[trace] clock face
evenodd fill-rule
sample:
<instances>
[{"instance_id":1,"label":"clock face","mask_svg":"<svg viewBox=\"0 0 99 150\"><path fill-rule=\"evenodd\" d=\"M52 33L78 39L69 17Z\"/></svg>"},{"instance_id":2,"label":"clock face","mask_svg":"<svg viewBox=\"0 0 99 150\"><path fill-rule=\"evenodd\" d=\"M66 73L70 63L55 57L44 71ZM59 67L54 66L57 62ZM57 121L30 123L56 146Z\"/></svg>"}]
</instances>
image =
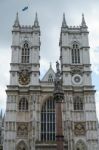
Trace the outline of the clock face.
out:
<instances>
[{"instance_id":1,"label":"clock face","mask_svg":"<svg viewBox=\"0 0 99 150\"><path fill-rule=\"evenodd\" d=\"M76 83L79 83L80 81L80 77L79 76L75 76L75 78L74 79Z\"/></svg>"},{"instance_id":2,"label":"clock face","mask_svg":"<svg viewBox=\"0 0 99 150\"><path fill-rule=\"evenodd\" d=\"M25 85L29 84L30 80L30 76L27 70L22 70L19 74L19 82L21 85Z\"/></svg>"},{"instance_id":3,"label":"clock face","mask_svg":"<svg viewBox=\"0 0 99 150\"><path fill-rule=\"evenodd\" d=\"M82 82L82 78L79 74L75 74L72 78L72 80L73 84L80 85Z\"/></svg>"}]
</instances>

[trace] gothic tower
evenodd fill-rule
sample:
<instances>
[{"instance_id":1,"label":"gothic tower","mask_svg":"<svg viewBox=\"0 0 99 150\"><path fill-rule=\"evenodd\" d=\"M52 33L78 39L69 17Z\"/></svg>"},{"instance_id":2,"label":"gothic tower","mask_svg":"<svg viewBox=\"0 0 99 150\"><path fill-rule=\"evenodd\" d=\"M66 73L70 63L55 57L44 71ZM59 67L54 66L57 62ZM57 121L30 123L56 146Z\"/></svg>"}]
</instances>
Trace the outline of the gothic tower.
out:
<instances>
[{"instance_id":1,"label":"gothic tower","mask_svg":"<svg viewBox=\"0 0 99 150\"><path fill-rule=\"evenodd\" d=\"M97 127L98 127L96 114L95 99L95 92L93 84L92 86L91 70L90 66L91 67L89 55L89 50L90 50L88 38L88 28L85 21L84 16L83 14L82 17L82 21L80 26L78 27L69 27L66 22L65 17L65 13L63 16L62 28L61 26L60 43L59 42L60 47L60 57L61 67L63 78L63 84L65 95L65 101L63 114L64 124L64 136L66 141L67 139L68 143L68 149L71 150L74 148L77 150L94 150L92 149L98 150L99 148L97 147L98 145Z\"/></svg>"},{"instance_id":2,"label":"gothic tower","mask_svg":"<svg viewBox=\"0 0 99 150\"><path fill-rule=\"evenodd\" d=\"M17 150L21 149L23 150L27 150L29 149L34 150L34 145L35 139L37 134L35 134L36 130L40 130L39 129L35 128L37 120L36 121L37 118L34 113L35 107L35 102L38 98L39 88L39 80L40 70L39 72L40 64L39 62L40 58L40 28L37 16L37 14L36 13L34 24L33 26L21 26L19 22L18 13L17 13L15 22L13 26L12 35L12 47L11 45L12 51L10 76L10 83L7 87L6 94L7 92L7 104L6 109L5 126L4 147L5 150ZM35 91L34 93L32 92Z\"/></svg>"}]
</instances>

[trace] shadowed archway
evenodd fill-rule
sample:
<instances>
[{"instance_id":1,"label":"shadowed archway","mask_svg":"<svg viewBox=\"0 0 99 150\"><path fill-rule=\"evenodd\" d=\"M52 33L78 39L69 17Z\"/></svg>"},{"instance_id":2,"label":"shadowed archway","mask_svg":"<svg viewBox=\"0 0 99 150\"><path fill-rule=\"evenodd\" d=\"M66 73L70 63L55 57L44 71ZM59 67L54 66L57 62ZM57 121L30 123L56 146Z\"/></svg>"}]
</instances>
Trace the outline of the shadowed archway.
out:
<instances>
[{"instance_id":1,"label":"shadowed archway","mask_svg":"<svg viewBox=\"0 0 99 150\"><path fill-rule=\"evenodd\" d=\"M85 143L81 140L79 140L76 144L76 149L74 150L87 150L87 147Z\"/></svg>"},{"instance_id":2,"label":"shadowed archway","mask_svg":"<svg viewBox=\"0 0 99 150\"><path fill-rule=\"evenodd\" d=\"M16 150L28 150L27 146L24 141L20 141L17 145L17 146Z\"/></svg>"}]
</instances>

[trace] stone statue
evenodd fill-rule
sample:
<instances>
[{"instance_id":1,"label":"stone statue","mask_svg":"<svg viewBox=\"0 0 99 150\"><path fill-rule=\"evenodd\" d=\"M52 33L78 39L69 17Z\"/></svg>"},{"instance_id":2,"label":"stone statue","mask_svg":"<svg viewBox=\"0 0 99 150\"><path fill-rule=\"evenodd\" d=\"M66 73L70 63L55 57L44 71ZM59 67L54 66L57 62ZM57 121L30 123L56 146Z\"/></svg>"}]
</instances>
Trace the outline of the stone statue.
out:
<instances>
[{"instance_id":1,"label":"stone statue","mask_svg":"<svg viewBox=\"0 0 99 150\"><path fill-rule=\"evenodd\" d=\"M64 92L62 86L62 74L59 67L59 63L57 60L56 65L56 70L54 82L54 98L57 102L58 101L62 102L64 98Z\"/></svg>"},{"instance_id":2,"label":"stone statue","mask_svg":"<svg viewBox=\"0 0 99 150\"><path fill-rule=\"evenodd\" d=\"M56 65L56 72L55 76L54 85L55 90L61 90L62 86L62 83L61 72L59 68L59 62L57 60Z\"/></svg>"},{"instance_id":3,"label":"stone statue","mask_svg":"<svg viewBox=\"0 0 99 150\"><path fill-rule=\"evenodd\" d=\"M59 70L59 62L57 60L56 65L57 73Z\"/></svg>"}]
</instances>

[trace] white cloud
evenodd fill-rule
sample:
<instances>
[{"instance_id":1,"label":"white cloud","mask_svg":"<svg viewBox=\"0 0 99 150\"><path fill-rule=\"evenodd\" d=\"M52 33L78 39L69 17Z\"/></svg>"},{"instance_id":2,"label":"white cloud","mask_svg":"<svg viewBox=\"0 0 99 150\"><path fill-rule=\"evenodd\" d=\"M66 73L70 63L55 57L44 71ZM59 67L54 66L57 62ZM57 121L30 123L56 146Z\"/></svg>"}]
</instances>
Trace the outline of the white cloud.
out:
<instances>
[{"instance_id":1,"label":"white cloud","mask_svg":"<svg viewBox=\"0 0 99 150\"><path fill-rule=\"evenodd\" d=\"M99 102L99 91L97 91L96 94L96 101Z\"/></svg>"},{"instance_id":2,"label":"white cloud","mask_svg":"<svg viewBox=\"0 0 99 150\"><path fill-rule=\"evenodd\" d=\"M6 106L6 98L5 87L0 87L0 109L4 110L3 111L4 113Z\"/></svg>"},{"instance_id":3,"label":"white cloud","mask_svg":"<svg viewBox=\"0 0 99 150\"><path fill-rule=\"evenodd\" d=\"M96 49L91 49L90 54L91 61L92 65L92 69L95 74L99 75L99 48L94 48Z\"/></svg>"},{"instance_id":4,"label":"white cloud","mask_svg":"<svg viewBox=\"0 0 99 150\"><path fill-rule=\"evenodd\" d=\"M6 92L5 91L7 83L8 85L9 80L9 76L10 64L9 66L10 60L10 51L12 50L8 49L7 50L4 48L2 48L0 60L0 80L1 78L0 83L0 109L2 109L4 113L6 106Z\"/></svg>"},{"instance_id":5,"label":"white cloud","mask_svg":"<svg viewBox=\"0 0 99 150\"><path fill-rule=\"evenodd\" d=\"M10 54L11 56L10 51L12 50L8 49L7 50L3 48L2 48L0 60L0 76L1 82L0 80L0 85L6 85L8 82L9 77L10 63L10 56L11 58Z\"/></svg>"},{"instance_id":6,"label":"white cloud","mask_svg":"<svg viewBox=\"0 0 99 150\"><path fill-rule=\"evenodd\" d=\"M98 119L99 121L99 91L97 91L96 94L96 110Z\"/></svg>"}]
</instances>

